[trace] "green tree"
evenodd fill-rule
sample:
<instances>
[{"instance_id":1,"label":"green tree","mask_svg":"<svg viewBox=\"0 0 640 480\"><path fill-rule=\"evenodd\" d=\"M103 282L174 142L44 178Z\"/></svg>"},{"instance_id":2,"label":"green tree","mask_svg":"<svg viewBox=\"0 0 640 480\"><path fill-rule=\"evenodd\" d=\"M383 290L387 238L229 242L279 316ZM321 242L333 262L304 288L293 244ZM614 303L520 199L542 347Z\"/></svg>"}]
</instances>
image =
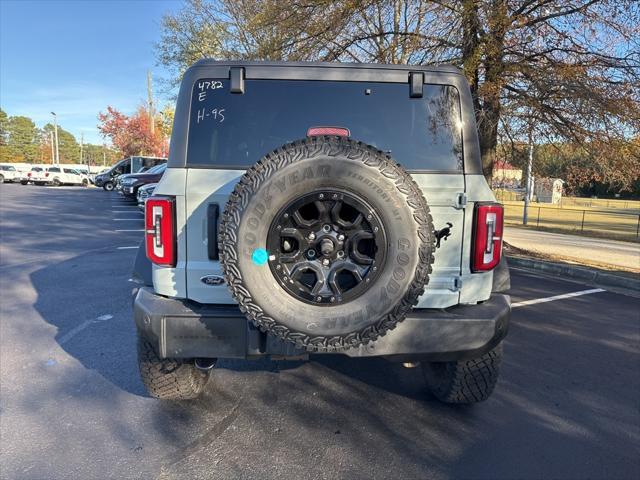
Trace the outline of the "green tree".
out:
<instances>
[{"instance_id":1,"label":"green tree","mask_svg":"<svg viewBox=\"0 0 640 480\"><path fill-rule=\"evenodd\" d=\"M8 117L6 113L0 108L0 146L6 146L8 142Z\"/></svg>"},{"instance_id":2,"label":"green tree","mask_svg":"<svg viewBox=\"0 0 640 480\"><path fill-rule=\"evenodd\" d=\"M120 157L116 151L101 145L85 144L83 152L83 159L85 164L102 166L103 164L106 166L113 164L115 161L120 159Z\"/></svg>"},{"instance_id":3,"label":"green tree","mask_svg":"<svg viewBox=\"0 0 640 480\"><path fill-rule=\"evenodd\" d=\"M58 124L58 144L60 163L80 163L80 149L79 144L73 134L65 130ZM49 123L44 126L45 138L50 137L50 132L54 132L54 126Z\"/></svg>"},{"instance_id":4,"label":"green tree","mask_svg":"<svg viewBox=\"0 0 640 480\"><path fill-rule=\"evenodd\" d=\"M4 134L6 143L1 150L2 156L2 161L21 162L32 162L37 161L39 152L38 145L38 138L39 132L34 123L30 118L23 116L12 116L6 118L6 129Z\"/></svg>"}]
</instances>

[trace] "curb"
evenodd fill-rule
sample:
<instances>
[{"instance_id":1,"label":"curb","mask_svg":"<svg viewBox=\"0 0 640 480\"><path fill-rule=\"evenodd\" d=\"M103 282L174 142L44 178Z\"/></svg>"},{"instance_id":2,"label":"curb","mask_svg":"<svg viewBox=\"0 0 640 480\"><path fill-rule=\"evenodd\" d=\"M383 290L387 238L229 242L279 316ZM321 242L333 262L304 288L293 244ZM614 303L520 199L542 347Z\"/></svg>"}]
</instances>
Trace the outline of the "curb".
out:
<instances>
[{"instance_id":1,"label":"curb","mask_svg":"<svg viewBox=\"0 0 640 480\"><path fill-rule=\"evenodd\" d=\"M640 292L640 276L636 278L609 273L586 267L557 262L546 261L528 257L512 256L507 256L509 265L533 270L542 272L547 274L566 277L581 280L599 285L625 289Z\"/></svg>"}]
</instances>

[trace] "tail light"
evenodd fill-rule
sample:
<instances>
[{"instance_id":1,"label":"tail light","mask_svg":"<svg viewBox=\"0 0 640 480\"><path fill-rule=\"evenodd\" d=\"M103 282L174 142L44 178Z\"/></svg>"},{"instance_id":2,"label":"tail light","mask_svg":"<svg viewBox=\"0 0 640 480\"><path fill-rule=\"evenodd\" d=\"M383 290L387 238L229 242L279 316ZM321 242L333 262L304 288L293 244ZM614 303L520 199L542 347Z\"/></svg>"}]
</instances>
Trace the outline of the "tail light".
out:
<instances>
[{"instance_id":1,"label":"tail light","mask_svg":"<svg viewBox=\"0 0 640 480\"><path fill-rule=\"evenodd\" d=\"M349 137L350 133L349 129L341 127L310 127L307 132L307 137L318 136L334 136Z\"/></svg>"},{"instance_id":2,"label":"tail light","mask_svg":"<svg viewBox=\"0 0 640 480\"><path fill-rule=\"evenodd\" d=\"M158 265L174 267L176 263L175 213L175 199L170 197L153 197L146 200L145 217L145 240L147 257L154 263Z\"/></svg>"},{"instance_id":3,"label":"tail light","mask_svg":"<svg viewBox=\"0 0 640 480\"><path fill-rule=\"evenodd\" d=\"M48 177L49 176L49 172L46 172L45 175L45 177Z\"/></svg>"},{"instance_id":4,"label":"tail light","mask_svg":"<svg viewBox=\"0 0 640 480\"><path fill-rule=\"evenodd\" d=\"M27 177L31 177L32 176L32 172L28 172Z\"/></svg>"},{"instance_id":5,"label":"tail light","mask_svg":"<svg viewBox=\"0 0 640 480\"><path fill-rule=\"evenodd\" d=\"M502 252L503 222L503 209L502 205L493 203L481 204L476 204L475 212L471 271L476 272L489 271L496 267L500 261Z\"/></svg>"}]
</instances>

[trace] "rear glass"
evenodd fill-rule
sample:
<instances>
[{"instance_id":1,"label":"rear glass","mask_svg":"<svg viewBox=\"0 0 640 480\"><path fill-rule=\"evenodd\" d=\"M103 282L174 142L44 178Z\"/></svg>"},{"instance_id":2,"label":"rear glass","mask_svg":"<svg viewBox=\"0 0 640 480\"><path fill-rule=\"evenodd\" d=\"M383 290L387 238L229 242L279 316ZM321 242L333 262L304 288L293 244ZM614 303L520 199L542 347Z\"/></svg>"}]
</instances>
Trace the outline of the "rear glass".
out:
<instances>
[{"instance_id":1,"label":"rear glass","mask_svg":"<svg viewBox=\"0 0 640 480\"><path fill-rule=\"evenodd\" d=\"M196 82L192 93L187 161L190 166L206 166L222 168L247 168L267 153L284 144L305 137L309 127L324 126L343 127L349 129L352 138L364 142L388 153L409 171L457 171L462 169L462 144L459 95L455 87L444 85L424 85L423 98L409 98L409 84L361 82L246 80L244 94L230 94L228 80L203 79Z\"/></svg>"}]
</instances>

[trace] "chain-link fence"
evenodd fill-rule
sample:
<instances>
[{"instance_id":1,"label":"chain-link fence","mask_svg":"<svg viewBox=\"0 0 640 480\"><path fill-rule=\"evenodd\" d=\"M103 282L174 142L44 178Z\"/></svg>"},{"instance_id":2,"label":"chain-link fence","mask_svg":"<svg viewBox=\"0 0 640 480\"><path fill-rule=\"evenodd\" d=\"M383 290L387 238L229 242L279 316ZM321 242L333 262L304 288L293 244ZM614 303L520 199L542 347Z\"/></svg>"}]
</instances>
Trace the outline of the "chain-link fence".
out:
<instances>
[{"instance_id":1,"label":"chain-link fence","mask_svg":"<svg viewBox=\"0 0 640 480\"><path fill-rule=\"evenodd\" d=\"M528 212L528 225L537 227L564 230L576 232L593 232L604 236L609 235L613 238L636 240L640 239L640 212L631 210L623 211L615 211L613 206L608 210L589 208L582 209L573 207L568 207L566 203L562 207L558 205L545 206L540 204L530 204ZM514 201L502 201L505 209L505 224L522 224L524 207L524 202Z\"/></svg>"}]
</instances>

